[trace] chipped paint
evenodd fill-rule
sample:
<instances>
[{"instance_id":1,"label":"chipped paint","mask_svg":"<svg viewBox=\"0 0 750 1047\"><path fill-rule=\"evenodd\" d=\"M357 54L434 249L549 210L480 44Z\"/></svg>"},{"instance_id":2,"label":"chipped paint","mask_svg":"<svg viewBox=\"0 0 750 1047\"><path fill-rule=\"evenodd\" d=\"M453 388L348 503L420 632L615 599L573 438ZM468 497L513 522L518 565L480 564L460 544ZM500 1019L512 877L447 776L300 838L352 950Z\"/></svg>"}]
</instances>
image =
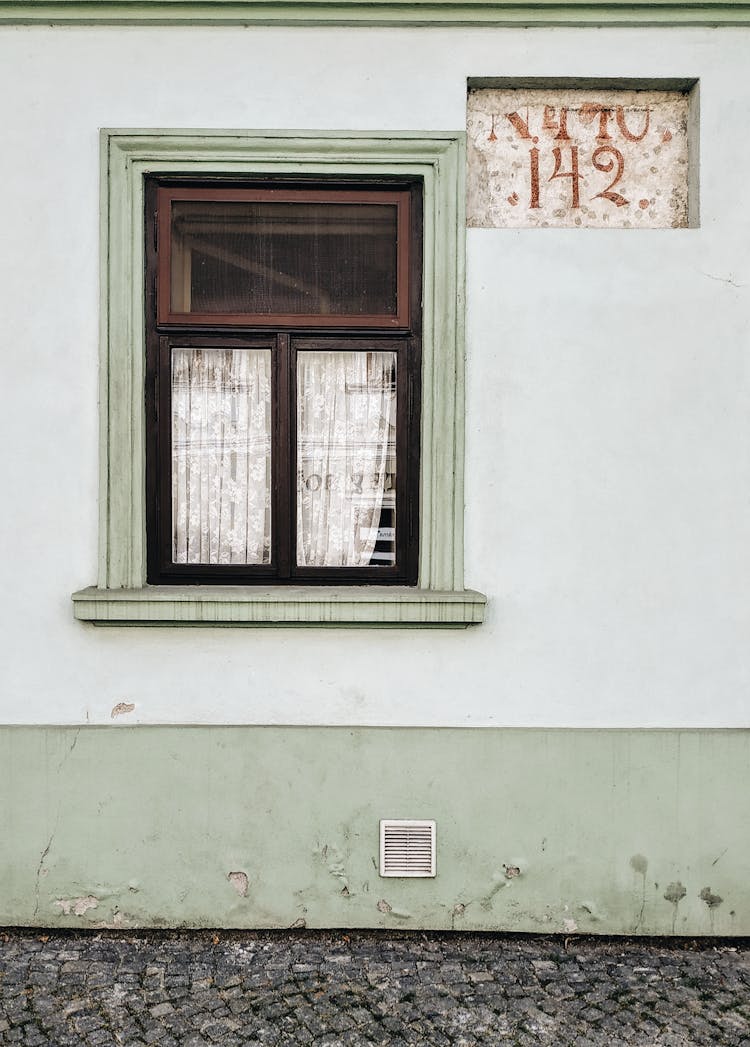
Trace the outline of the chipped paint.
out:
<instances>
[{"instance_id":1,"label":"chipped paint","mask_svg":"<svg viewBox=\"0 0 750 1047\"><path fill-rule=\"evenodd\" d=\"M98 922L95 925L97 929L108 930L115 930L122 929L128 926L128 920L126 916L118 910L115 910L111 919Z\"/></svg>"},{"instance_id":2,"label":"chipped paint","mask_svg":"<svg viewBox=\"0 0 750 1047\"><path fill-rule=\"evenodd\" d=\"M111 719L114 719L119 716L131 713L136 709L135 703L129 702L119 702L111 709Z\"/></svg>"},{"instance_id":3,"label":"chipped paint","mask_svg":"<svg viewBox=\"0 0 750 1047\"><path fill-rule=\"evenodd\" d=\"M349 894L349 884L344 861L344 856L340 849L335 845L324 843L326 844L318 844L314 849L314 854L324 863L329 874L337 880L341 886L342 891L344 888Z\"/></svg>"},{"instance_id":4,"label":"chipped paint","mask_svg":"<svg viewBox=\"0 0 750 1047\"><path fill-rule=\"evenodd\" d=\"M465 915L469 903L457 902L451 910L451 929L454 930L456 926L456 921L462 919Z\"/></svg>"},{"instance_id":5,"label":"chipped paint","mask_svg":"<svg viewBox=\"0 0 750 1047\"><path fill-rule=\"evenodd\" d=\"M63 899L56 899L54 904L59 907L64 915L84 916L88 910L97 908L99 904L99 899L92 895L87 895L82 897Z\"/></svg>"},{"instance_id":6,"label":"chipped paint","mask_svg":"<svg viewBox=\"0 0 750 1047\"><path fill-rule=\"evenodd\" d=\"M467 215L469 227L564 227L660 228L688 226L688 94L676 91L616 90L605 86L586 90L561 89L554 86L542 89L480 87L469 90L467 127L468 143Z\"/></svg>"},{"instance_id":7,"label":"chipped paint","mask_svg":"<svg viewBox=\"0 0 750 1047\"><path fill-rule=\"evenodd\" d=\"M380 899L377 904L378 911L385 915L391 916L397 919L408 920L412 918L412 913L404 909L394 907L389 902L384 899Z\"/></svg>"},{"instance_id":8,"label":"chipped paint","mask_svg":"<svg viewBox=\"0 0 750 1047\"><path fill-rule=\"evenodd\" d=\"M227 874L227 879L240 897L247 897L248 894L249 882L247 874L243 871L232 871Z\"/></svg>"}]
</instances>

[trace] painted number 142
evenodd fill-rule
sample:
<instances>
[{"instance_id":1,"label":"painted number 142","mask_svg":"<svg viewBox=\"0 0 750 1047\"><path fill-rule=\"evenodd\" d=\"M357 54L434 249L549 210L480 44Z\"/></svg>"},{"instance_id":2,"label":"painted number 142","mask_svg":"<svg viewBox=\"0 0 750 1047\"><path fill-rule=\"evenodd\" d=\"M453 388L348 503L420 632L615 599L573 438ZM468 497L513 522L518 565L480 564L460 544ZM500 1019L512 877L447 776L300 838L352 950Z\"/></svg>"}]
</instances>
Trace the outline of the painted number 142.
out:
<instances>
[{"instance_id":1,"label":"painted number 142","mask_svg":"<svg viewBox=\"0 0 750 1047\"><path fill-rule=\"evenodd\" d=\"M630 202L619 193L614 191L616 185L621 181L624 171L624 158L622 152L613 145L604 145L596 148L591 157L592 164L596 170L609 174L615 171L614 176L608 186L602 191L594 195L593 199L606 199L620 208ZM570 170L563 170L562 147L556 146L551 149L554 160L554 170L547 180L551 182L557 179L571 179L571 207L576 208L580 207L580 188L581 176L579 168L579 146L570 145ZM540 208L540 151L535 145L529 151L530 167L530 208Z\"/></svg>"}]
</instances>

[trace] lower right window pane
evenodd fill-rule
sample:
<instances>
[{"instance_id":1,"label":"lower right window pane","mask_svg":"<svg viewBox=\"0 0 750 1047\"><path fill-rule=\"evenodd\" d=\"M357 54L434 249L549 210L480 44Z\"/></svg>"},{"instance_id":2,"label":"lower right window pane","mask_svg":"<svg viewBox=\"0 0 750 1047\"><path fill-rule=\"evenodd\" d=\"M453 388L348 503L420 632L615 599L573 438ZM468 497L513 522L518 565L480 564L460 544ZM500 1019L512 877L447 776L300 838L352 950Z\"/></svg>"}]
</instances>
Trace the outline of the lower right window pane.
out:
<instances>
[{"instance_id":1,"label":"lower right window pane","mask_svg":"<svg viewBox=\"0 0 750 1047\"><path fill-rule=\"evenodd\" d=\"M383 351L305 351L297 354L297 524L296 561L300 567L363 567L393 566L396 556L396 352Z\"/></svg>"}]
</instances>

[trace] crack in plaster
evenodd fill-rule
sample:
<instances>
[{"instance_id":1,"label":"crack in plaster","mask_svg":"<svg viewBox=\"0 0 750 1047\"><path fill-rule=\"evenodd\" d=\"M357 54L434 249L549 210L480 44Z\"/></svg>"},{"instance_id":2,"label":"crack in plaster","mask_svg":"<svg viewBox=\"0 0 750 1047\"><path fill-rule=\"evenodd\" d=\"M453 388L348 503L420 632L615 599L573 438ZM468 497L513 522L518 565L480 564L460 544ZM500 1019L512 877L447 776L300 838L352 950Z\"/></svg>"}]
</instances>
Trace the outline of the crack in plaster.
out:
<instances>
[{"instance_id":1,"label":"crack in plaster","mask_svg":"<svg viewBox=\"0 0 750 1047\"><path fill-rule=\"evenodd\" d=\"M749 285L745 283L740 283L732 279L731 276L727 277L715 274L713 274L703 271L703 275L712 280L719 282L725 283L735 288L741 289Z\"/></svg>"},{"instance_id":2,"label":"crack in plaster","mask_svg":"<svg viewBox=\"0 0 750 1047\"><path fill-rule=\"evenodd\" d=\"M57 770L60 772L72 754L76 746L81 733L82 727L78 727L74 736L73 741L68 750L63 756L59 762ZM59 807L58 809L58 815L59 813Z\"/></svg>"},{"instance_id":3,"label":"crack in plaster","mask_svg":"<svg viewBox=\"0 0 750 1047\"><path fill-rule=\"evenodd\" d=\"M637 932L643 921L646 901L646 875L648 867L648 862L644 855L636 854L630 858L630 865L633 870L642 877L641 903L639 912L633 929L633 933Z\"/></svg>"},{"instance_id":4,"label":"crack in plaster","mask_svg":"<svg viewBox=\"0 0 750 1047\"><path fill-rule=\"evenodd\" d=\"M44 863L49 853L59 826L62 803L58 789L58 799L54 826L47 843L41 854L35 880L35 903L33 913L34 919L38 915L40 903L41 876L45 873ZM57 773L60 773L75 749L83 727L78 727L74 735L73 740L67 751L62 757L57 768Z\"/></svg>"},{"instance_id":5,"label":"crack in plaster","mask_svg":"<svg viewBox=\"0 0 750 1047\"><path fill-rule=\"evenodd\" d=\"M33 914L34 918L38 915L40 900L40 882L43 870L44 862L49 852L53 842L56 830L55 828L48 841L46 846L42 852L37 869L35 884L35 904ZM58 817L59 819L59 810Z\"/></svg>"}]
</instances>

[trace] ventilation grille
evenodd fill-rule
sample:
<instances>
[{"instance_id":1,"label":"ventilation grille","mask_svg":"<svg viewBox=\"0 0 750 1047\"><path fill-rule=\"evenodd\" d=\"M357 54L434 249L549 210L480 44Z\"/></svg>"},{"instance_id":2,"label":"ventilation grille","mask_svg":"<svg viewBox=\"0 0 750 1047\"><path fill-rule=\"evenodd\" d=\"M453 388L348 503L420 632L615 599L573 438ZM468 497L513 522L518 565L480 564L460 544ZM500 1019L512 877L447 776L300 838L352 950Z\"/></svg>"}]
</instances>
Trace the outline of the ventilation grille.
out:
<instances>
[{"instance_id":1,"label":"ventilation grille","mask_svg":"<svg viewBox=\"0 0 750 1047\"><path fill-rule=\"evenodd\" d=\"M436 822L432 821L416 820L380 820L380 875L384 877L432 877L436 876L435 861Z\"/></svg>"}]
</instances>

